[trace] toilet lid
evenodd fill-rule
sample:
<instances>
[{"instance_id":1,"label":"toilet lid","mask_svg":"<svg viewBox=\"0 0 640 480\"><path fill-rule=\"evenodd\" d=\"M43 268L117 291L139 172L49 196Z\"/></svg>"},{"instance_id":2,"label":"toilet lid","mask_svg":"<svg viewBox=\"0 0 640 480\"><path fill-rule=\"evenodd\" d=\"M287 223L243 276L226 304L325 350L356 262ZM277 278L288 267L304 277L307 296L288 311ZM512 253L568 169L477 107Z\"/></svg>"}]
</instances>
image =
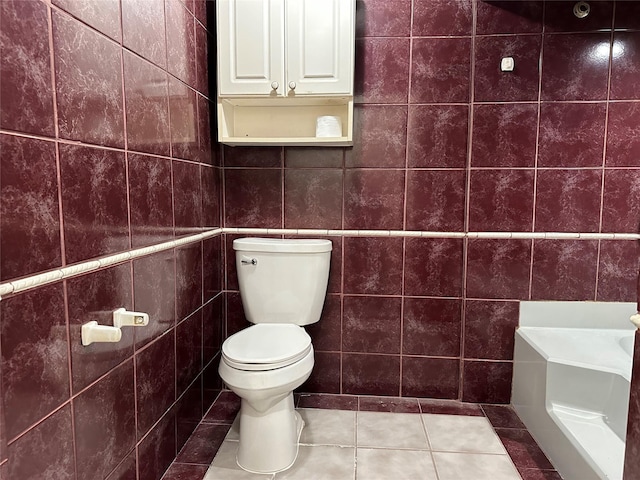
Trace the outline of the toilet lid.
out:
<instances>
[{"instance_id":1,"label":"toilet lid","mask_svg":"<svg viewBox=\"0 0 640 480\"><path fill-rule=\"evenodd\" d=\"M235 368L243 370L268 370L282 367L292 364L308 354L311 349L311 339L302 327L292 324L258 324L245 329L229 337L222 345L222 353L226 363Z\"/></svg>"}]
</instances>

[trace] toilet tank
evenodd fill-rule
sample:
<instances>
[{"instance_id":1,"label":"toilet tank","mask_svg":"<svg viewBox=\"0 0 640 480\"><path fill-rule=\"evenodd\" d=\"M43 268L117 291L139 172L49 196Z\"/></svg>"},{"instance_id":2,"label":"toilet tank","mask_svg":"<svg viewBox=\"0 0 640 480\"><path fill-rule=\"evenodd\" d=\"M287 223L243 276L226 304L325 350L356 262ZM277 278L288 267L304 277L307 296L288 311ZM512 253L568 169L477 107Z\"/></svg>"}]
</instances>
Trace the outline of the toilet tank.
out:
<instances>
[{"instance_id":1,"label":"toilet tank","mask_svg":"<svg viewBox=\"0 0 640 480\"><path fill-rule=\"evenodd\" d=\"M330 240L289 239L241 238L233 241L233 247L236 252L236 267L244 310L247 320L253 323L291 323L299 325L308 325L319 321L327 289L332 244Z\"/></svg>"}]
</instances>

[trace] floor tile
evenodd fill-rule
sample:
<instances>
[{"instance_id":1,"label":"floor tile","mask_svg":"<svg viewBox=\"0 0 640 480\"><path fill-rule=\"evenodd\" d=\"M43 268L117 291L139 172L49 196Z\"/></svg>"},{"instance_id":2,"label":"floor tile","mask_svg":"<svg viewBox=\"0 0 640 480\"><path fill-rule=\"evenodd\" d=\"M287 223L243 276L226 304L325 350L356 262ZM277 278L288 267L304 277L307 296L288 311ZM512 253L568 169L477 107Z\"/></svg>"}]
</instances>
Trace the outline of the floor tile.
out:
<instances>
[{"instance_id":1,"label":"floor tile","mask_svg":"<svg viewBox=\"0 0 640 480\"><path fill-rule=\"evenodd\" d=\"M347 410L358 411L358 397L356 396L333 395L327 394L301 394L298 401L297 408L317 408L324 409Z\"/></svg>"},{"instance_id":2,"label":"floor tile","mask_svg":"<svg viewBox=\"0 0 640 480\"><path fill-rule=\"evenodd\" d=\"M162 478L162 480L202 480L207 471L208 467L204 465L198 465L174 463L167 471Z\"/></svg>"},{"instance_id":3,"label":"floor tile","mask_svg":"<svg viewBox=\"0 0 640 480\"><path fill-rule=\"evenodd\" d=\"M325 446L300 446L298 457L295 463L290 469L275 475L275 480L353 480L355 472L355 449L351 447Z\"/></svg>"},{"instance_id":4,"label":"floor tile","mask_svg":"<svg viewBox=\"0 0 640 480\"><path fill-rule=\"evenodd\" d=\"M240 409L240 405L241 401L239 397L232 392L227 391L223 391L207 413L202 421L208 423L215 423L228 424L232 423Z\"/></svg>"},{"instance_id":5,"label":"floor tile","mask_svg":"<svg viewBox=\"0 0 640 480\"><path fill-rule=\"evenodd\" d=\"M464 452L485 453L504 454L506 452L500 440L485 417L472 417L441 415L426 414L422 415L431 447L433 451Z\"/></svg>"},{"instance_id":6,"label":"floor tile","mask_svg":"<svg viewBox=\"0 0 640 480\"><path fill-rule=\"evenodd\" d=\"M372 449L367 449L357 448L357 465L356 480L413 480L417 479L424 480L437 480L436 474L432 458L430 452L426 451L402 450Z\"/></svg>"},{"instance_id":7,"label":"floor tile","mask_svg":"<svg viewBox=\"0 0 640 480\"><path fill-rule=\"evenodd\" d=\"M428 445L420 415L400 413L366 412L358 412L357 421L357 445L361 447L377 447L418 449L422 450L428 449Z\"/></svg>"},{"instance_id":8,"label":"floor tile","mask_svg":"<svg viewBox=\"0 0 640 480\"><path fill-rule=\"evenodd\" d=\"M238 443L226 441L222 444L216 455L203 480L270 480L274 477L272 474L264 475L247 472L241 469L236 462L236 456Z\"/></svg>"},{"instance_id":9,"label":"floor tile","mask_svg":"<svg viewBox=\"0 0 640 480\"><path fill-rule=\"evenodd\" d=\"M524 429L495 429L496 432L517 467L526 468L548 469L550 470L554 468L528 431Z\"/></svg>"},{"instance_id":10,"label":"floor tile","mask_svg":"<svg viewBox=\"0 0 640 480\"><path fill-rule=\"evenodd\" d=\"M227 433L229 425L220 425L200 424L195 430L178 455L176 461L180 463L188 463L209 465L215 456Z\"/></svg>"},{"instance_id":11,"label":"floor tile","mask_svg":"<svg viewBox=\"0 0 640 480\"><path fill-rule=\"evenodd\" d=\"M469 416L484 416L484 413L479 405L471 403L465 403L453 400L443 400L419 399L419 403L422 413L427 414L443 414Z\"/></svg>"},{"instance_id":12,"label":"floor tile","mask_svg":"<svg viewBox=\"0 0 640 480\"><path fill-rule=\"evenodd\" d=\"M420 408L417 399L413 398L400 398L378 397L360 397L359 402L359 411L391 412L398 413L420 413Z\"/></svg>"},{"instance_id":13,"label":"floor tile","mask_svg":"<svg viewBox=\"0 0 640 480\"><path fill-rule=\"evenodd\" d=\"M518 416L511 406L505 405L488 405L484 404L482 408L490 422L494 428L518 428L522 429L526 428L519 418Z\"/></svg>"},{"instance_id":14,"label":"floor tile","mask_svg":"<svg viewBox=\"0 0 640 480\"><path fill-rule=\"evenodd\" d=\"M452 453L434 452L433 456L439 480L520 480L520 476L507 455L478 454L460 453Z\"/></svg>"},{"instance_id":15,"label":"floor tile","mask_svg":"<svg viewBox=\"0 0 640 480\"><path fill-rule=\"evenodd\" d=\"M300 444L319 445L328 445L355 446L355 432L356 412L348 411L327 410L313 409L299 409L298 411L305 422L305 427L302 432L300 440Z\"/></svg>"}]
</instances>

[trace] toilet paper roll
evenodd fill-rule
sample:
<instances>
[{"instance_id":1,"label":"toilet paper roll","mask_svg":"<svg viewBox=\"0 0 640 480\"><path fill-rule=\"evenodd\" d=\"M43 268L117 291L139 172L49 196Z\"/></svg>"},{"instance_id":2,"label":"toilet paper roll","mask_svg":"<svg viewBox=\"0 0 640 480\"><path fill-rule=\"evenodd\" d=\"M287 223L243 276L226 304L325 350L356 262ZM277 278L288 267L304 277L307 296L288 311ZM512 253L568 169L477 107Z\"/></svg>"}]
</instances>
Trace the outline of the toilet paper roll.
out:
<instances>
[{"instance_id":1,"label":"toilet paper roll","mask_svg":"<svg viewBox=\"0 0 640 480\"><path fill-rule=\"evenodd\" d=\"M318 116L316 124L316 137L342 137L342 129L341 118L337 116Z\"/></svg>"}]
</instances>

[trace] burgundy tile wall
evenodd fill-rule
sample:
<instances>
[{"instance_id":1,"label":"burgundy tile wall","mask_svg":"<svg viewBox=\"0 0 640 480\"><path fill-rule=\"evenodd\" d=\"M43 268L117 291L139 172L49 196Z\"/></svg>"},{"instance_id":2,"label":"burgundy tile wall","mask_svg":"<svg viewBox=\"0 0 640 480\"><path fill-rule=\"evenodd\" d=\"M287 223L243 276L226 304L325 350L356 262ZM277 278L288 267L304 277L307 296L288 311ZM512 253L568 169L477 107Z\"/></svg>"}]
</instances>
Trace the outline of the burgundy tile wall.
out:
<instances>
[{"instance_id":1,"label":"burgundy tile wall","mask_svg":"<svg viewBox=\"0 0 640 480\"><path fill-rule=\"evenodd\" d=\"M640 209L640 93L637 80L640 43L637 2L591 2L592 14L581 22L572 15L573 2L454 0L357 0L354 146L350 148L223 148L225 227L527 232L638 232ZM320 323L309 328L316 347L316 369L303 389L311 392L419 396L493 403L509 402L513 354L513 334L518 321L518 300L579 300L634 301L639 248L637 242L396 238L353 238L330 237L334 244L329 296ZM241 310L230 234L226 239L227 335L247 326ZM512 73L500 72L500 59L512 55L516 66Z\"/></svg>"},{"instance_id":2,"label":"burgundy tile wall","mask_svg":"<svg viewBox=\"0 0 640 480\"><path fill-rule=\"evenodd\" d=\"M205 0L105 0L85 2L24 0L0 2L0 157L2 176L0 183L0 278L2 282L105 255L159 243L221 225L221 173L212 144L211 100L207 95L207 41L212 37L206 27ZM0 363L2 400L0 410L0 476L18 480L46 478L65 479L159 480L221 389L217 368L223 323L222 244L219 237L148 256L22 294L2 298L0 305ZM124 328L121 342L81 346L81 324L93 320L110 325L112 311L121 307L150 313L150 325L145 328Z\"/></svg>"}]
</instances>

